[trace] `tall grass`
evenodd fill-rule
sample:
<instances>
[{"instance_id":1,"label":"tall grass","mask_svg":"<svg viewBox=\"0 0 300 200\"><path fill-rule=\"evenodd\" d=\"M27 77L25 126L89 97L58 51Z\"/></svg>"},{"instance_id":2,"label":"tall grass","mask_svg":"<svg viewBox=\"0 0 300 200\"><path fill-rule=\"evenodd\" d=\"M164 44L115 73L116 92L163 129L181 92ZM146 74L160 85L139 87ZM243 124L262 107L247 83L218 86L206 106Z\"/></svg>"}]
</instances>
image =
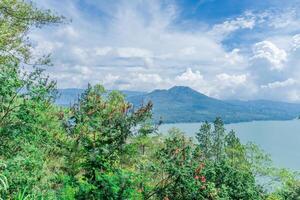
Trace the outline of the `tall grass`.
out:
<instances>
[{"instance_id":1,"label":"tall grass","mask_svg":"<svg viewBox=\"0 0 300 200\"><path fill-rule=\"evenodd\" d=\"M32 196L26 194L27 190L26 192L27 188L26 187L23 191L18 193L15 199L16 200L30 200L35 198L32 198Z\"/></svg>"}]
</instances>

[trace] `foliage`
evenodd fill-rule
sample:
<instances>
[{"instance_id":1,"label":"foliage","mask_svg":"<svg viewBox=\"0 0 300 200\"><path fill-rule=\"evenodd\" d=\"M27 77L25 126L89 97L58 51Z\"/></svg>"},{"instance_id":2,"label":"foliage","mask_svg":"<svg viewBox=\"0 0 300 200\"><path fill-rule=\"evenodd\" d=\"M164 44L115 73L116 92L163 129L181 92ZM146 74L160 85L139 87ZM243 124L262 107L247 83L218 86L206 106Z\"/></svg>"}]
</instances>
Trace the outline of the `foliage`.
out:
<instances>
[{"instance_id":1,"label":"foliage","mask_svg":"<svg viewBox=\"0 0 300 200\"><path fill-rule=\"evenodd\" d=\"M9 187L7 178L2 174L2 170L6 168L6 165L5 164L1 162L1 159L0 161L0 199L2 199L2 198L6 193L8 189L8 187Z\"/></svg>"},{"instance_id":2,"label":"foliage","mask_svg":"<svg viewBox=\"0 0 300 200\"><path fill-rule=\"evenodd\" d=\"M277 169L279 170L275 170L275 176L279 181L280 179L280 184L275 190L275 192L270 195L269 196L267 200L273 200L271 199L282 200L296 200L300 199L300 188L299 173L293 173L285 169Z\"/></svg>"},{"instance_id":3,"label":"foliage","mask_svg":"<svg viewBox=\"0 0 300 200\"><path fill-rule=\"evenodd\" d=\"M204 172L208 182L214 185L216 191L215 198L228 199L262 199L262 193L259 186L256 182L253 172L251 171L252 167L247 158L246 150L245 146L241 144L238 138L236 137L234 132L225 133L224 124L220 118L216 118L213 124L213 130L210 124L204 123L201 127L198 133L196 133L200 149L204 149L203 154L204 161L206 166Z\"/></svg>"},{"instance_id":4,"label":"foliage","mask_svg":"<svg viewBox=\"0 0 300 200\"><path fill-rule=\"evenodd\" d=\"M70 172L70 176L77 176L79 187L83 186L79 179L83 179L84 189L81 187L82 196L78 197L84 199L89 198L104 199L108 196L114 196L122 198L130 193L128 189L132 183L131 181L127 182L125 177L131 177L133 173L118 169L122 163L121 156L126 153L126 142L130 136L141 133L144 135L153 130L148 130L143 126L135 133L132 129L139 126L141 122L144 122L147 117L150 117L151 103L135 111L131 109L131 105L126 102L123 95L117 92L110 92L108 95L102 86L97 85L93 87L89 86L76 105L71 110L67 120L74 122L71 124L69 123L66 127L69 132L69 138L71 146L69 164L72 166L78 166L78 168L74 167Z\"/></svg>"},{"instance_id":5,"label":"foliage","mask_svg":"<svg viewBox=\"0 0 300 200\"><path fill-rule=\"evenodd\" d=\"M49 63L48 56L34 57L31 52L32 48L27 36L28 31L34 26L38 28L44 25L61 22L61 18L53 15L48 11L43 11L38 9L31 3L27 1L15 0L4 0L0 2L0 108L0 141L1 139L0 152L1 158L6 161L7 166L3 171L3 176L7 177L9 184L9 188L7 188L10 198L26 197L28 193L40 195L47 191L47 195L51 195L50 189L55 183L50 181L56 176L53 172L54 164L57 160L55 155L56 151L56 144L60 142L55 139L55 135L61 134L60 122L57 120L56 113L57 108L52 105L54 99L56 94L55 89L55 83L43 74L43 70L39 67ZM56 167L61 164L55 164Z\"/></svg>"}]
</instances>

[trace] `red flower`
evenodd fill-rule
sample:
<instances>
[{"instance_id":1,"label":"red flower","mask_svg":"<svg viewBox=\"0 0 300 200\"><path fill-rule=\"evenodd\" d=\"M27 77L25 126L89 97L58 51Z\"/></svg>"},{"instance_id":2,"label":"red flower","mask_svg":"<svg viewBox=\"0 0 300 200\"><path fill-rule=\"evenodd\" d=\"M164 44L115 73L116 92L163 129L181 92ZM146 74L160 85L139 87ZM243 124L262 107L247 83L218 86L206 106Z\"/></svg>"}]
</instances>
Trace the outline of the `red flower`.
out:
<instances>
[{"instance_id":1,"label":"red flower","mask_svg":"<svg viewBox=\"0 0 300 200\"><path fill-rule=\"evenodd\" d=\"M197 180L199 179L199 176L196 175L194 178Z\"/></svg>"},{"instance_id":2,"label":"red flower","mask_svg":"<svg viewBox=\"0 0 300 200\"><path fill-rule=\"evenodd\" d=\"M201 182L204 183L206 182L206 178L203 176L201 176Z\"/></svg>"}]
</instances>

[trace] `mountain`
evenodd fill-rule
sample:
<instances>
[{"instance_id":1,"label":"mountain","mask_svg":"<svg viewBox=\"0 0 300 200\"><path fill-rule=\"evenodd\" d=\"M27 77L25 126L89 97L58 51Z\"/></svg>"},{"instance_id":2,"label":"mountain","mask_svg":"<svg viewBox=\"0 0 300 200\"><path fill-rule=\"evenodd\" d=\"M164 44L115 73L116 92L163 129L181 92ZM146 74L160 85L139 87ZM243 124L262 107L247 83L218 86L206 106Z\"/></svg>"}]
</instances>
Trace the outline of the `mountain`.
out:
<instances>
[{"instance_id":1,"label":"mountain","mask_svg":"<svg viewBox=\"0 0 300 200\"><path fill-rule=\"evenodd\" d=\"M71 104L75 103L83 92L86 90L84 89L73 88L70 88L66 89L60 89L58 90L59 94L59 96L56 101L55 103L58 105L63 106L68 106ZM131 91L123 90L125 91L121 91L127 98L132 96L143 95L147 93L143 92L135 91Z\"/></svg>"},{"instance_id":2,"label":"mountain","mask_svg":"<svg viewBox=\"0 0 300 200\"><path fill-rule=\"evenodd\" d=\"M165 123L188 122L213 121L218 116L222 117L225 123L259 120L287 120L296 118L300 113L300 104L295 104L263 100L249 101L239 101L235 100L229 101L224 101L209 97L194 90L188 87L176 86L167 90L155 90L152 92L145 94L137 95L128 97L127 100L137 106L150 100L153 102L154 106L153 111L154 119L157 121L161 119Z\"/></svg>"},{"instance_id":3,"label":"mountain","mask_svg":"<svg viewBox=\"0 0 300 200\"><path fill-rule=\"evenodd\" d=\"M300 104L296 104L264 100L245 101L233 100L221 100L209 97L194 90L188 87L180 86L176 86L166 90L155 90L149 93L133 91L120 91L126 96L127 100L137 107L151 100L154 104L153 111L153 116L155 121L161 120L165 123L190 122L213 121L218 116L222 117L225 123L241 122L245 121L262 120L288 120L296 118L300 115ZM76 101L80 95L84 92L84 89L78 89L75 88L71 89L60 89L60 97L56 100L56 104L63 106L68 106Z\"/></svg>"}]
</instances>

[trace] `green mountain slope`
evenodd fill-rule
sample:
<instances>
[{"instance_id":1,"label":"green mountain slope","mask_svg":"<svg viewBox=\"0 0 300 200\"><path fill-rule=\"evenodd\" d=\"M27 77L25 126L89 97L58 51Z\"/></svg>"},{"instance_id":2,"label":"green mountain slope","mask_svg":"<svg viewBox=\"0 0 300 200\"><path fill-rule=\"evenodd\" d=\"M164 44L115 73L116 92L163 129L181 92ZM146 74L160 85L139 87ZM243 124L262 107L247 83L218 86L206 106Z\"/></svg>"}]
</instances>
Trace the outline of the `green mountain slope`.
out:
<instances>
[{"instance_id":1,"label":"green mountain slope","mask_svg":"<svg viewBox=\"0 0 300 200\"><path fill-rule=\"evenodd\" d=\"M138 106L150 100L154 103L154 119L157 121L161 119L165 123L188 122L212 121L218 116L222 117L226 123L257 120L286 120L296 118L300 112L300 104L295 104L262 100L254 101L224 101L212 98L198 92L188 87L176 86L168 90L156 90L151 93L128 97L128 101L132 102L134 105Z\"/></svg>"}]
</instances>

